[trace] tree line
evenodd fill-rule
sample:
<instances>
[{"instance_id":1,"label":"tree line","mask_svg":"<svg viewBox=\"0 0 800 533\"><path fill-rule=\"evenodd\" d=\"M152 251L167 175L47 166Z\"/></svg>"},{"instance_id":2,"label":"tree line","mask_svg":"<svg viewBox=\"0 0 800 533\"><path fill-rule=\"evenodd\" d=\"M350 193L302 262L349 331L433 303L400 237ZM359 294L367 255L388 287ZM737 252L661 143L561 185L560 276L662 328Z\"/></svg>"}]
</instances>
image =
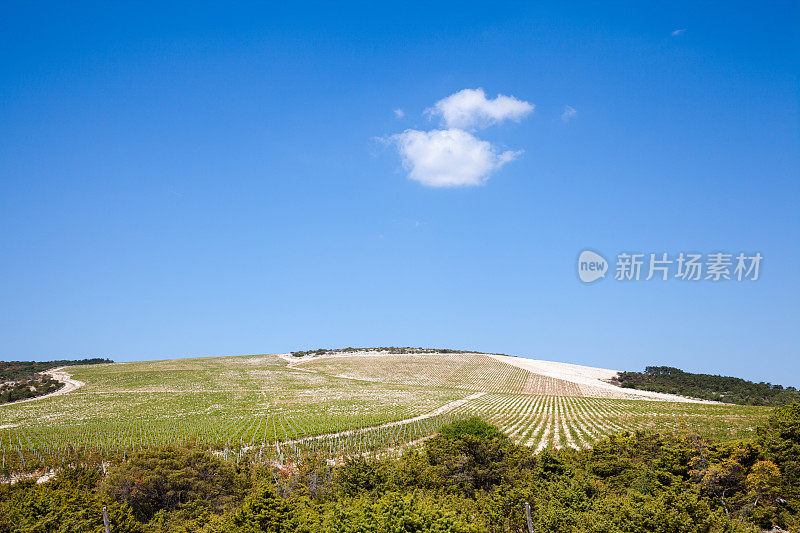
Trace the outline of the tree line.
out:
<instances>
[{"instance_id":1,"label":"tree line","mask_svg":"<svg viewBox=\"0 0 800 533\"><path fill-rule=\"evenodd\" d=\"M800 401L800 393L795 387L778 385L765 382L757 383L734 377L706 374L690 373L670 366L647 366L644 372L619 372L616 378L617 383L623 387L673 394L703 399L743 405L784 405Z\"/></svg>"},{"instance_id":2,"label":"tree line","mask_svg":"<svg viewBox=\"0 0 800 533\"><path fill-rule=\"evenodd\" d=\"M91 359L71 360L31 361L0 361L0 381L9 381L27 379L37 374L53 368L64 366L86 365L108 363L113 363L112 359L102 358L89 358Z\"/></svg>"},{"instance_id":3,"label":"tree line","mask_svg":"<svg viewBox=\"0 0 800 533\"><path fill-rule=\"evenodd\" d=\"M480 352L463 350L414 347L390 347L353 348L353 347L330 349L322 348L311 350L290 352L293 357L301 357L311 355L316 356L320 356L328 354L342 354L364 352L385 352L393 354L462 354L478 353L481 354L485 352ZM500 356L505 354L496 354Z\"/></svg>"}]
</instances>

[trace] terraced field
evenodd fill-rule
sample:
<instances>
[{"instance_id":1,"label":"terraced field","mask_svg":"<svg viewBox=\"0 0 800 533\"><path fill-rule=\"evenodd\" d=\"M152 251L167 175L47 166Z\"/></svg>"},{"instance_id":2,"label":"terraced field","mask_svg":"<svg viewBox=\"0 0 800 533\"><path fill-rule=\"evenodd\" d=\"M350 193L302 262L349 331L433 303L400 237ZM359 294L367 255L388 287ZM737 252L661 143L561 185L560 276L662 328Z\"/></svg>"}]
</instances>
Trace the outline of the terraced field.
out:
<instances>
[{"instance_id":1,"label":"terraced field","mask_svg":"<svg viewBox=\"0 0 800 533\"><path fill-rule=\"evenodd\" d=\"M754 407L633 400L622 390L617 391L599 382L560 379L506 363L504 359L480 354L362 354L346 357L299 358L271 355L190 359L87 366L67 369L86 385L69 393L30 402L0 406L0 454L3 473L39 469L78 459L105 460L126 455L147 445L190 444L219 451L224 456L250 455L254 460L283 462L308 452L332 456L398 447L424 438L452 419L476 414L500 426L517 441L540 449L550 446L585 446L601 436L623 430L643 429L692 430L726 439L748 435L767 410Z\"/></svg>"}]
</instances>

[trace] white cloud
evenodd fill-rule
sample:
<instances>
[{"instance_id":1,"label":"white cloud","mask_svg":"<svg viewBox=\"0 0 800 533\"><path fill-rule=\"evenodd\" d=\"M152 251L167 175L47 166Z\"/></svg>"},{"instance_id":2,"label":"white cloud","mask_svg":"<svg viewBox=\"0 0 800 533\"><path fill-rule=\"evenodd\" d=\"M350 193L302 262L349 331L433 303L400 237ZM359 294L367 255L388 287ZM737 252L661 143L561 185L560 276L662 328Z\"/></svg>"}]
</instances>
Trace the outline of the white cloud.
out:
<instances>
[{"instance_id":1,"label":"white cloud","mask_svg":"<svg viewBox=\"0 0 800 533\"><path fill-rule=\"evenodd\" d=\"M506 120L512 120L518 122L533 111L534 105L511 96L499 95L493 99L487 99L483 89L464 89L439 101L431 108L425 111L430 115L441 116L443 125L449 128L469 129L485 127L500 123Z\"/></svg>"},{"instance_id":2,"label":"white cloud","mask_svg":"<svg viewBox=\"0 0 800 533\"><path fill-rule=\"evenodd\" d=\"M494 171L521 155L522 151L500 150L487 141L481 140L468 130L478 129L509 120L518 122L533 111L534 105L511 96L499 95L493 99L487 99L484 90L480 89L463 89L435 103L433 107L424 112L429 115L441 117L443 128L424 131L410 129L383 139L397 148L409 178L431 187L448 187L475 186L484 183ZM404 115L402 109L395 109L395 115L401 119Z\"/></svg>"},{"instance_id":3,"label":"white cloud","mask_svg":"<svg viewBox=\"0 0 800 533\"><path fill-rule=\"evenodd\" d=\"M463 130L454 128L442 130L422 131L409 129L399 134L391 136L390 140L395 143L402 157L403 166L408 170L409 178L428 186L437 187L451 187L480 185L489 178L490 174L506 163L518 157L522 152L512 151L498 152L488 141L484 141Z\"/></svg>"},{"instance_id":4,"label":"white cloud","mask_svg":"<svg viewBox=\"0 0 800 533\"><path fill-rule=\"evenodd\" d=\"M675 29L671 34L672 37L676 37L686 32L686 29Z\"/></svg>"},{"instance_id":5,"label":"white cloud","mask_svg":"<svg viewBox=\"0 0 800 533\"><path fill-rule=\"evenodd\" d=\"M566 105L561 115L562 121L567 122L573 119L577 116L577 110L571 106Z\"/></svg>"}]
</instances>

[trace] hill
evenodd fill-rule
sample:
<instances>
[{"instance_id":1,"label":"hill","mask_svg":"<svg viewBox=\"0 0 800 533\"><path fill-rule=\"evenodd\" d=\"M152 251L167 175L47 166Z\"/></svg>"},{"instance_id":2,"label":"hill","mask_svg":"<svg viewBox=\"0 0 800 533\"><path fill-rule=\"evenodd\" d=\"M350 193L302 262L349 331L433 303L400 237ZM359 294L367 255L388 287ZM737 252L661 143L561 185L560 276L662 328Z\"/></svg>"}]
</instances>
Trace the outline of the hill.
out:
<instances>
[{"instance_id":1,"label":"hill","mask_svg":"<svg viewBox=\"0 0 800 533\"><path fill-rule=\"evenodd\" d=\"M428 437L445 423L475 415L494 423L514 441L540 450L566 447L585 448L602 437L623 430L670 430L693 429L707 436L725 440L749 436L768 410L758 407L670 401L677 397L616 387L600 379L614 371L505 356L470 353L394 353L379 350L300 356L285 354L201 358L78 366L65 369L85 385L68 393L25 403L1 405L0 446L5 471L33 470L81 458L122 457L154 445L191 445L215 451L225 457L248 455L256 462L286 462L310 452L332 457L377 450L396 449Z\"/></svg>"}]
</instances>

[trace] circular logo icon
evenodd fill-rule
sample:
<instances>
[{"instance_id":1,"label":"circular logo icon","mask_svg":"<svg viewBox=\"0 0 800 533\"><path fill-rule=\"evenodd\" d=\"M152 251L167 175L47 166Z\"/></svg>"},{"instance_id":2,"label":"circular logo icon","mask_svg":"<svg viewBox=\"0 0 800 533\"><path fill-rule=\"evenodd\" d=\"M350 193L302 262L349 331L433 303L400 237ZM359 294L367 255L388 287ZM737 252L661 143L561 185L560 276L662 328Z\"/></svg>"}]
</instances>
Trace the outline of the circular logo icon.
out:
<instances>
[{"instance_id":1,"label":"circular logo icon","mask_svg":"<svg viewBox=\"0 0 800 533\"><path fill-rule=\"evenodd\" d=\"M596 252L589 250L583 250L578 257L578 275L580 280L585 283L591 283L599 279L604 278L608 268L608 264L605 258Z\"/></svg>"}]
</instances>

